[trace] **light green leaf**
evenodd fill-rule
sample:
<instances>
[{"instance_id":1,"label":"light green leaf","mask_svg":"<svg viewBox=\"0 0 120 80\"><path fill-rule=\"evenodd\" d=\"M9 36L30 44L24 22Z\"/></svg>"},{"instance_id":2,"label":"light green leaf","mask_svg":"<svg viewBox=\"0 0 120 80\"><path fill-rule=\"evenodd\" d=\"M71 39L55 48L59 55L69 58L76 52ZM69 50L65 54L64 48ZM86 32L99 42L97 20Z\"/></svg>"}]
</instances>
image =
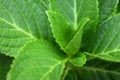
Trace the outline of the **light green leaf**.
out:
<instances>
[{"instance_id":1,"label":"light green leaf","mask_svg":"<svg viewBox=\"0 0 120 80\"><path fill-rule=\"evenodd\" d=\"M46 14L45 15L45 10L47 9L46 5L48 5L48 0L16 0L0 0L0 50L1 52L11 56L16 56L17 54L17 52L25 43L31 41L29 40L34 40L38 38L40 38L47 39L51 37L47 34L50 34L49 25Z\"/></svg>"},{"instance_id":2,"label":"light green leaf","mask_svg":"<svg viewBox=\"0 0 120 80\"><path fill-rule=\"evenodd\" d=\"M65 65L66 59L65 54L64 56L61 50L60 52L60 50L56 48L57 47L53 45L46 41L42 40L35 40L37 41L33 41L24 46L24 47L20 52L20 53L14 61L12 67L12 68L8 74L7 79L8 80L32 80L30 79L35 80L60 80L61 75L62 76Z\"/></svg>"},{"instance_id":3,"label":"light green leaf","mask_svg":"<svg viewBox=\"0 0 120 80\"><path fill-rule=\"evenodd\" d=\"M48 11L47 14L49 18L49 20L51 24L52 31L57 43L58 43L62 50L68 54L69 55L75 54L79 49L81 44L81 40L83 28L83 26L87 23L89 19L87 18L86 18L82 20L81 19L81 24L80 24L78 29L76 30L73 29L71 25L67 22L63 16L56 12L52 11Z\"/></svg>"},{"instance_id":4,"label":"light green leaf","mask_svg":"<svg viewBox=\"0 0 120 80\"><path fill-rule=\"evenodd\" d=\"M110 17L114 15L112 14L116 14L116 11L118 0L98 0L99 2L99 21L98 22L99 24L103 22Z\"/></svg>"},{"instance_id":5,"label":"light green leaf","mask_svg":"<svg viewBox=\"0 0 120 80\"><path fill-rule=\"evenodd\" d=\"M88 63L83 67L78 70L79 72L79 76L78 74L79 79L77 80L119 80L120 78L120 63L111 62L107 62L95 59L94 60L88 61Z\"/></svg>"},{"instance_id":6,"label":"light green leaf","mask_svg":"<svg viewBox=\"0 0 120 80\"><path fill-rule=\"evenodd\" d=\"M93 40L90 45L89 48L88 52L92 53L91 55L102 59L109 60L117 62L120 62L120 14L118 15L117 15L104 23L98 27L98 28L95 35Z\"/></svg>"},{"instance_id":7,"label":"light green leaf","mask_svg":"<svg viewBox=\"0 0 120 80\"><path fill-rule=\"evenodd\" d=\"M74 55L69 61L75 66L79 67L83 66L86 62L87 59L85 54L81 53L78 53Z\"/></svg>"}]
</instances>

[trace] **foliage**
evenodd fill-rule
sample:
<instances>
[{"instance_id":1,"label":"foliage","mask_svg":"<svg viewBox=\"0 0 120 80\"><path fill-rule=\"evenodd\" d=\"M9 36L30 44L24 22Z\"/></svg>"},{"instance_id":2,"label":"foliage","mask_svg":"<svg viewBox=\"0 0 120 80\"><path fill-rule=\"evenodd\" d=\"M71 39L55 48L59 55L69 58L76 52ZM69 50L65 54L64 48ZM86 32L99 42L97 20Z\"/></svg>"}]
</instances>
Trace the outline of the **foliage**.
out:
<instances>
[{"instance_id":1,"label":"foliage","mask_svg":"<svg viewBox=\"0 0 120 80\"><path fill-rule=\"evenodd\" d=\"M120 80L120 4L119 0L0 0L0 58L0 80L58 80L113 80ZM11 63L11 68L9 67Z\"/></svg>"}]
</instances>

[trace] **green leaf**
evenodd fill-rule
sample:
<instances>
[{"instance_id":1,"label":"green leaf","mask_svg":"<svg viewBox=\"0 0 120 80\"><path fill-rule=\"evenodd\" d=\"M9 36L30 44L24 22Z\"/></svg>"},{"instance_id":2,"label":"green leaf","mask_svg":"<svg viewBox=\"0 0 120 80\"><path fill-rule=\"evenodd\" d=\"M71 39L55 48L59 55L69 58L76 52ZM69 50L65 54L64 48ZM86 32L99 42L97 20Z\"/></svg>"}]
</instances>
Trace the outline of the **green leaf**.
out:
<instances>
[{"instance_id":1,"label":"green leaf","mask_svg":"<svg viewBox=\"0 0 120 80\"><path fill-rule=\"evenodd\" d=\"M49 25L46 14L45 15L45 10L47 9L46 5L48 5L48 0L16 0L0 0L0 51L5 54L12 56L16 56L17 54L17 52L25 43L31 41L29 40L33 40L41 38L49 40L50 36L47 34L50 34Z\"/></svg>"},{"instance_id":2,"label":"green leaf","mask_svg":"<svg viewBox=\"0 0 120 80\"><path fill-rule=\"evenodd\" d=\"M74 55L69 61L75 66L79 67L83 66L86 62L87 59L85 54L81 53L78 53Z\"/></svg>"},{"instance_id":3,"label":"green leaf","mask_svg":"<svg viewBox=\"0 0 120 80\"><path fill-rule=\"evenodd\" d=\"M75 71L71 70L68 72L68 74L65 79L66 80L77 80L77 75Z\"/></svg>"},{"instance_id":4,"label":"green leaf","mask_svg":"<svg viewBox=\"0 0 120 80\"><path fill-rule=\"evenodd\" d=\"M117 6L117 13L120 13L120 0L119 1L119 2Z\"/></svg>"},{"instance_id":5,"label":"green leaf","mask_svg":"<svg viewBox=\"0 0 120 80\"><path fill-rule=\"evenodd\" d=\"M86 0L50 0L50 4L51 10L53 10L59 13L63 16L64 16L64 17L69 23L70 24L71 24L74 29L77 29L79 26L81 20L85 18L89 18L90 19L92 23L96 23L98 16L97 18L98 12L98 8L97 10L98 4L97 0L88 0L90 1Z\"/></svg>"},{"instance_id":6,"label":"green leaf","mask_svg":"<svg viewBox=\"0 0 120 80\"><path fill-rule=\"evenodd\" d=\"M51 24L52 31L57 43L58 43L62 50L64 50L64 52L65 52L69 55L75 54L79 49L81 44L81 39L82 35L83 27L88 21L90 19L86 18L82 20L81 19L81 24L80 24L78 29L76 30L73 29L71 25L67 22L63 16L56 12L52 11L48 11L47 14L49 18L49 20Z\"/></svg>"},{"instance_id":7,"label":"green leaf","mask_svg":"<svg viewBox=\"0 0 120 80\"><path fill-rule=\"evenodd\" d=\"M98 28L95 35L93 40L90 45L89 48L88 52L92 53L91 55L99 58L112 61L119 62L120 62L120 54L119 56L120 52L120 14L118 15L117 15L104 23L98 27Z\"/></svg>"},{"instance_id":8,"label":"green leaf","mask_svg":"<svg viewBox=\"0 0 120 80\"><path fill-rule=\"evenodd\" d=\"M7 79L8 80L32 80L30 79L35 80L60 80L61 75L62 76L65 65L66 60L67 60L65 56L65 54L64 56L61 50L60 52L60 50L56 48L57 47L48 42L43 40L35 40L37 41L33 41L24 46L24 47L20 52L20 53L14 61L12 67L12 68L8 74Z\"/></svg>"},{"instance_id":9,"label":"green leaf","mask_svg":"<svg viewBox=\"0 0 120 80\"><path fill-rule=\"evenodd\" d=\"M103 22L110 17L114 15L112 14L116 14L116 11L118 0L98 0L99 2L99 21L98 22L99 24Z\"/></svg>"},{"instance_id":10,"label":"green leaf","mask_svg":"<svg viewBox=\"0 0 120 80\"><path fill-rule=\"evenodd\" d=\"M6 80L6 76L8 71L9 71L11 62L12 62L12 58L11 58L7 56L3 55L0 53L0 80Z\"/></svg>"},{"instance_id":11,"label":"green leaf","mask_svg":"<svg viewBox=\"0 0 120 80\"><path fill-rule=\"evenodd\" d=\"M95 59L94 60L88 61L88 63L83 67L78 70L79 72L78 78L80 78L77 80L119 80L120 78L120 63L111 62L107 62Z\"/></svg>"},{"instance_id":12,"label":"green leaf","mask_svg":"<svg viewBox=\"0 0 120 80\"><path fill-rule=\"evenodd\" d=\"M98 7L98 0L50 0L50 4L51 10L55 11L61 14L72 27L72 28L77 29L81 23L81 19L82 20L85 18L89 18L89 21L86 26L82 29L84 29L83 35L82 46L83 48L88 42L89 44L88 40L90 40L90 38L92 35L95 29L98 19L99 10Z\"/></svg>"}]
</instances>

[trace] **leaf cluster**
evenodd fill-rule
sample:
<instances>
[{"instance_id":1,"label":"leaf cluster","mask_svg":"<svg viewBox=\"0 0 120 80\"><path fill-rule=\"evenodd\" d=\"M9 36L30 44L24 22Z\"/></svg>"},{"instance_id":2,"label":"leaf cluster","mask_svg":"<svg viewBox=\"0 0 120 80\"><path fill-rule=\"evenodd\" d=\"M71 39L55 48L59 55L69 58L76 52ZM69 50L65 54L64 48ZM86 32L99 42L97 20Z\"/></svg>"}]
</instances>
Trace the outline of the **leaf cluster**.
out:
<instances>
[{"instance_id":1,"label":"leaf cluster","mask_svg":"<svg viewBox=\"0 0 120 80\"><path fill-rule=\"evenodd\" d=\"M0 0L0 80L58 80L119 80L120 78L120 0Z\"/></svg>"}]
</instances>

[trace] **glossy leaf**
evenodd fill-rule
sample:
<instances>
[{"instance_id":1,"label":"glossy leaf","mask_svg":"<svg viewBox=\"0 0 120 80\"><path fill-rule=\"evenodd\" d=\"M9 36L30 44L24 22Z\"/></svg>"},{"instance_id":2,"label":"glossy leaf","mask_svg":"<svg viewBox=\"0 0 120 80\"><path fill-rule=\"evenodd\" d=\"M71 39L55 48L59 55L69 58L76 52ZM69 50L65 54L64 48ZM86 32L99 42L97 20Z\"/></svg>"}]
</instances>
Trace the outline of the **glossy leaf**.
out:
<instances>
[{"instance_id":1,"label":"glossy leaf","mask_svg":"<svg viewBox=\"0 0 120 80\"><path fill-rule=\"evenodd\" d=\"M50 38L49 33L50 35L49 25L46 14L45 15L45 10L47 9L46 5L48 5L48 1L46 0L35 0L37 1L31 0L0 0L0 51L5 54L8 55L12 56L16 56L17 54L17 52L25 43L30 41L31 40L39 39L41 38L46 39Z\"/></svg>"},{"instance_id":2,"label":"glossy leaf","mask_svg":"<svg viewBox=\"0 0 120 80\"><path fill-rule=\"evenodd\" d=\"M120 62L120 54L119 56L120 52L120 14L118 15L117 15L104 23L105 24L100 25L96 32L96 33L93 40L90 45L89 48L88 52L92 53L91 55L99 58L112 61L119 62Z\"/></svg>"},{"instance_id":3,"label":"glossy leaf","mask_svg":"<svg viewBox=\"0 0 120 80\"><path fill-rule=\"evenodd\" d=\"M34 41L29 43L25 46L24 47L20 52L20 53L14 61L13 66L12 64L12 68L8 74L7 79L8 80L32 80L30 79L35 80L59 80L63 73L63 72L65 65L66 60L65 55L63 57L63 53L53 45L50 43L46 41L42 40L36 40L38 41Z\"/></svg>"},{"instance_id":4,"label":"glossy leaf","mask_svg":"<svg viewBox=\"0 0 120 80\"><path fill-rule=\"evenodd\" d=\"M80 68L78 78L78 80L119 80L120 78L120 63L111 62L107 62L95 59L94 60L88 61L88 63L82 68Z\"/></svg>"}]
</instances>

